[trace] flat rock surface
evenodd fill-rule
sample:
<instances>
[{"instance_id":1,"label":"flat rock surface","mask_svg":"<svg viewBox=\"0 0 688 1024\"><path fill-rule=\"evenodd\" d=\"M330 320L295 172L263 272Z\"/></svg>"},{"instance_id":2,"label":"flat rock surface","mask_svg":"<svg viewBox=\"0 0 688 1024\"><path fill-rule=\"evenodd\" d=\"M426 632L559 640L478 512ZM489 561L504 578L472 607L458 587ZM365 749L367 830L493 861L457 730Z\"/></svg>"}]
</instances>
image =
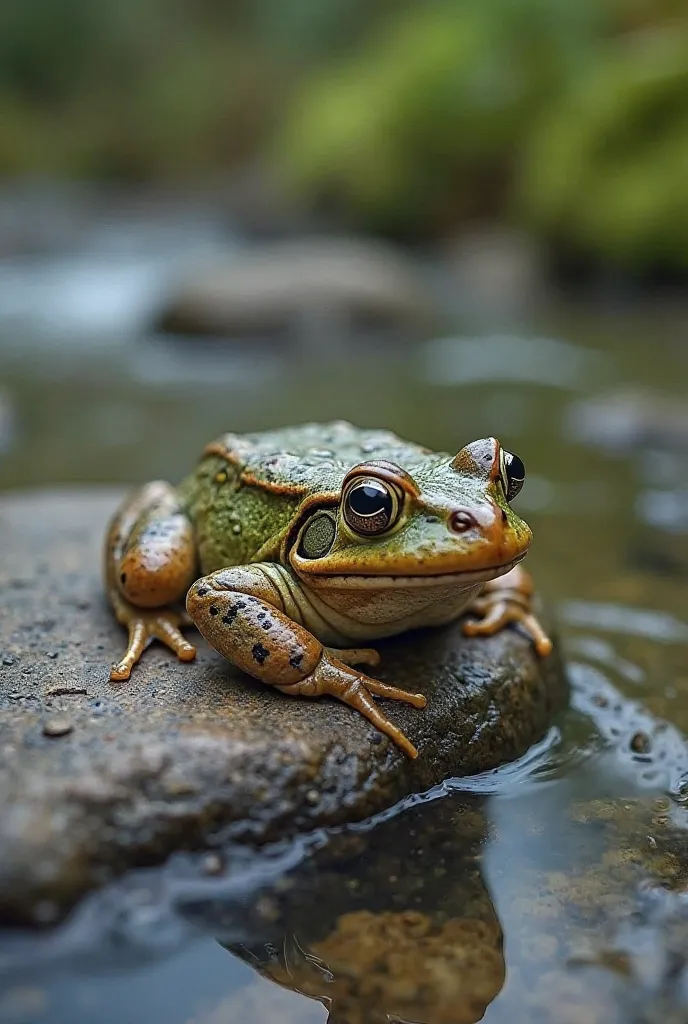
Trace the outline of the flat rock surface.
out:
<instances>
[{"instance_id":1,"label":"flat rock surface","mask_svg":"<svg viewBox=\"0 0 688 1024\"><path fill-rule=\"evenodd\" d=\"M559 654L539 662L526 639L513 629L489 639L466 639L457 628L419 633L378 645L384 658L379 677L428 696L427 710L380 701L421 752L412 762L356 713L337 701L289 698L240 674L199 639L197 661L183 665L158 644L149 648L127 684L109 683L109 666L122 652L125 634L110 615L102 592L100 544L105 525L122 492L107 489L65 490L6 495L0 502L0 920L47 920L72 905L82 893L132 866L160 862L174 850L221 842L264 843L318 827L359 820L448 777L473 774L514 759L542 737L567 696Z\"/></svg>"}]
</instances>

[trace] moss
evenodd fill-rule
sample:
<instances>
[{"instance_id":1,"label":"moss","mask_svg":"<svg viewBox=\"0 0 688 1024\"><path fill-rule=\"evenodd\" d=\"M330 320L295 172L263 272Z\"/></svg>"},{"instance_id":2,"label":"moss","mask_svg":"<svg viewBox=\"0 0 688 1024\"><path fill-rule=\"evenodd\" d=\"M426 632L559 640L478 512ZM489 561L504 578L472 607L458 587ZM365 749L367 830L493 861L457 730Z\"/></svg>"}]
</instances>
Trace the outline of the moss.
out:
<instances>
[{"instance_id":1,"label":"moss","mask_svg":"<svg viewBox=\"0 0 688 1024\"><path fill-rule=\"evenodd\" d=\"M440 3L410 8L388 23L344 62L307 80L293 102L280 143L280 159L296 189L327 198L359 224L403 232L442 233L479 214L514 220L565 250L573 250L597 260L639 269L649 265L686 266L688 225L676 212L682 208L688 159L688 126L684 114L688 100L688 21L676 5L607 0L605 4L547 5L535 0L520 0L518 4Z\"/></svg>"},{"instance_id":2,"label":"moss","mask_svg":"<svg viewBox=\"0 0 688 1024\"><path fill-rule=\"evenodd\" d=\"M524 150L519 200L528 221L572 247L633 268L652 262L688 267L688 221L676 213L684 208L688 170L688 124L685 113L688 102L688 21L659 30L646 31L611 42L585 75L572 80L529 133Z\"/></svg>"}]
</instances>

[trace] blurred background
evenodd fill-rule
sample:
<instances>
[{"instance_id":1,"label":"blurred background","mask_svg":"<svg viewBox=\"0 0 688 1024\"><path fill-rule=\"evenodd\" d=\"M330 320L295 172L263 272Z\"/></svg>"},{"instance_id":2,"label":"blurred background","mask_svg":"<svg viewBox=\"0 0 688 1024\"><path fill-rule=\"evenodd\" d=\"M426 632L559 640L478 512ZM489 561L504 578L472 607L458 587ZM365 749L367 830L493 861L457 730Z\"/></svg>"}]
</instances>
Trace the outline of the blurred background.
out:
<instances>
[{"instance_id":1,"label":"blurred background","mask_svg":"<svg viewBox=\"0 0 688 1024\"><path fill-rule=\"evenodd\" d=\"M0 24L0 168L5 175L209 190L243 219L275 230L300 206L302 214L329 211L337 223L423 241L452 239L478 218L515 227L546 243L558 260L648 275L686 270L686 208L688 20L681 0L493 0L434 0L430 3L350 0L281 3L277 0L125 0L117 6L80 0L4 0Z\"/></svg>"},{"instance_id":2,"label":"blurred background","mask_svg":"<svg viewBox=\"0 0 688 1024\"><path fill-rule=\"evenodd\" d=\"M0 20L0 486L179 475L209 433L256 428L304 417L344 416L421 435L428 444L456 448L478 430L513 430L528 382L556 389L581 386L582 355L562 345L544 348L531 335L544 333L560 342L620 346L635 364L629 376L645 381L645 358L664 384L677 384L675 366L657 367L648 347L681 336L688 249L688 18L681 0L435 0L431 3L347 0L124 0L116 5L80 0L3 0ZM507 394L477 394L477 409L446 389L491 379L517 383ZM466 349L466 338L498 332L492 349ZM432 341L407 366L412 344ZM437 337L463 335L464 339L437 345Z\"/></svg>"},{"instance_id":3,"label":"blurred background","mask_svg":"<svg viewBox=\"0 0 688 1024\"><path fill-rule=\"evenodd\" d=\"M221 433L344 417L364 426L383 426L433 447L454 451L476 437L494 434L526 461L529 479L516 504L535 532L529 563L544 599L555 610L575 677L602 680L684 734L688 727L686 583L688 571L688 9L682 0L121 0L2 0L0 7L0 489L181 479L208 440ZM574 714L568 761L549 792L551 810L572 793L596 797L614 772L631 772L633 756L614 722L581 755ZM685 800L685 771L664 775L659 789ZM490 1020L512 1019L513 1004L502 1000ZM569 951L564 938L546 963L564 963ZM553 859L558 871L573 869L568 848ZM544 839L532 855L540 864L553 855ZM504 878L509 865L512 832L504 831ZM551 835L554 810L537 835ZM578 771L589 755L597 772ZM184 996L195 1006L195 981Z\"/></svg>"}]
</instances>

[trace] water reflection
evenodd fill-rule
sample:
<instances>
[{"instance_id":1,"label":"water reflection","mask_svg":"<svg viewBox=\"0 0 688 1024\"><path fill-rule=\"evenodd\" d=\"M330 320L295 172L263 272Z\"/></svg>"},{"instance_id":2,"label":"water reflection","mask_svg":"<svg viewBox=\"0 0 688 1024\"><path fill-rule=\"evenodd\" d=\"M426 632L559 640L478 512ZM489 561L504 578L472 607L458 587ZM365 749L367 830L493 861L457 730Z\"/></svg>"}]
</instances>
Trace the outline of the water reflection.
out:
<instances>
[{"instance_id":1,"label":"water reflection","mask_svg":"<svg viewBox=\"0 0 688 1024\"><path fill-rule=\"evenodd\" d=\"M298 882L283 893L263 894L255 910L264 919L256 934L226 947L272 981L321 1002L327 1007L331 1024L365 1024L376 1021L421 1021L425 1024L476 1024L502 988L505 977L502 930L480 868L481 849L490 828L477 798L455 797L442 815L428 815L420 807L385 823L379 836L343 832L311 865L300 870ZM193 910L207 919L208 907Z\"/></svg>"},{"instance_id":2,"label":"water reflection","mask_svg":"<svg viewBox=\"0 0 688 1024\"><path fill-rule=\"evenodd\" d=\"M281 949L268 959L252 950L233 948L243 958L250 952L253 966L276 983L322 1002L327 1007L329 1024L363 1024L375 1021L422 1021L428 1024L473 1024L482 1019L488 1006L502 988L505 975L501 930L495 917L490 923L476 918L452 919L439 926L428 916L416 911L375 914L364 911L340 917L334 931L321 942L312 944L306 952L296 935L286 936Z\"/></svg>"}]
</instances>

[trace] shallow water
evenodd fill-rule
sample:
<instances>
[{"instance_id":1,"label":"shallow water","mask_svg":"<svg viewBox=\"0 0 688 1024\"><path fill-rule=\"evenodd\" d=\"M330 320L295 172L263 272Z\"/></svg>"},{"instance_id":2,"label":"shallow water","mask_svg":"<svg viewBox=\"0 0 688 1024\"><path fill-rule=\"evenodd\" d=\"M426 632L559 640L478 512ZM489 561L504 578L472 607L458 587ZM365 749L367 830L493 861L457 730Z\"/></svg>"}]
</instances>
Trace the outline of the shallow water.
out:
<instances>
[{"instance_id":1,"label":"shallow water","mask_svg":"<svg viewBox=\"0 0 688 1024\"><path fill-rule=\"evenodd\" d=\"M448 338L414 342L353 339L349 347L301 339L202 342L154 336L146 329L151 310L178 263L165 258L173 230L118 246L105 229L68 260L47 256L0 267L0 394L8 426L0 453L0 486L11 489L77 481L120 482L182 476L206 440L225 430L261 429L300 419L347 418L367 426L385 426L434 447L456 450L472 438L494 433L525 460L530 477L516 504L535 531L529 562L544 600L554 608L570 667L573 706L523 762L479 779L452 782L363 826L307 837L300 845L268 851L225 878L219 862L182 856L157 872L137 872L85 902L61 930L33 939L13 934L0 943L0 1021L43 1024L165 1020L171 1024L355 1022L650 1021L688 1021L688 975L685 968L686 790L688 711L688 532L684 498L688 484L688 451L668 422L666 435L609 448L581 429L580 402L626 384L685 398L688 364L684 321L657 312L550 310L510 329L458 322ZM199 232L197 251L215 251L234 243Z\"/></svg>"}]
</instances>

